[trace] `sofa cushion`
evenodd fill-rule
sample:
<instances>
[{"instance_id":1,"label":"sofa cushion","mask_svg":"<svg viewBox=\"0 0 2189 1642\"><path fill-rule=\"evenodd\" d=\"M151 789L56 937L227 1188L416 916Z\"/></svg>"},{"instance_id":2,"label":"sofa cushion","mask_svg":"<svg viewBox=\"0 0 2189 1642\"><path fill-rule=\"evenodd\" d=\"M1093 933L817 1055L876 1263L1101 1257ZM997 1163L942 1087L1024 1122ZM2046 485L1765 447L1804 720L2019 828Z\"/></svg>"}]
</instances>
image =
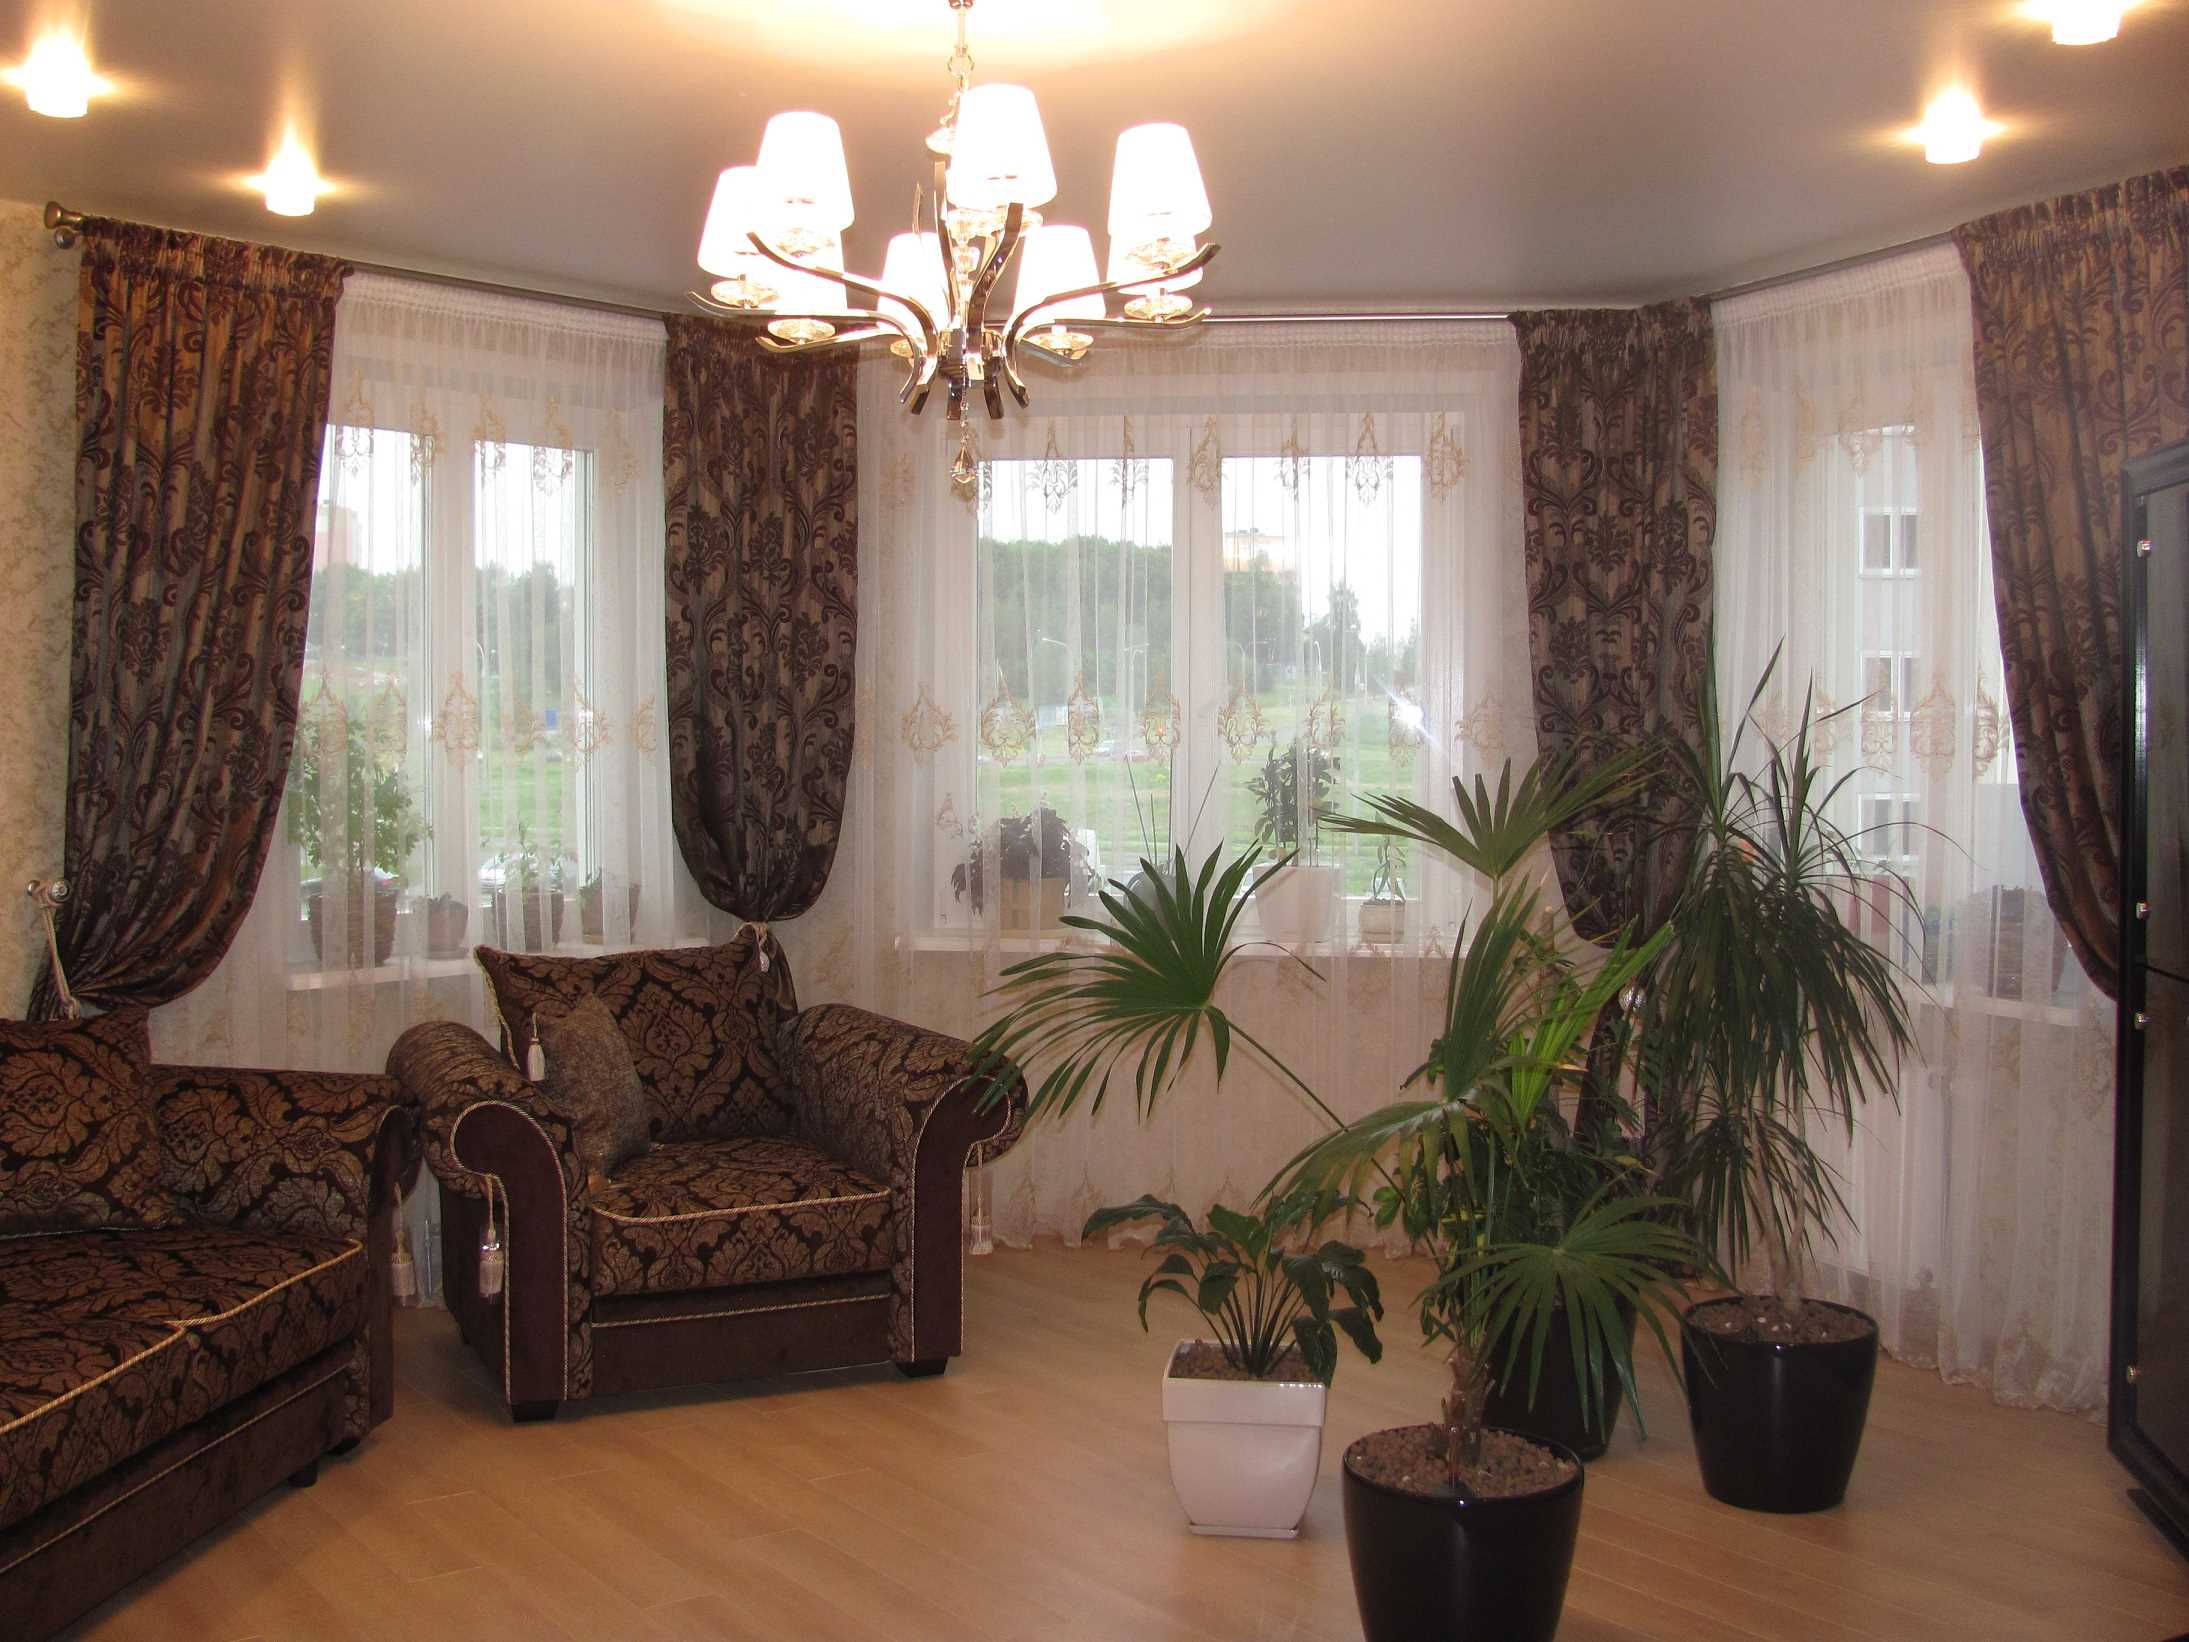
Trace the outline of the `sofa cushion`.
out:
<instances>
[{"instance_id":1,"label":"sofa cushion","mask_svg":"<svg viewBox=\"0 0 2189 1642\"><path fill-rule=\"evenodd\" d=\"M81 1021L38 1022L0 1021L0 1234L119 1225L152 1226L172 1223L180 1213L161 1183L161 1146L150 1080L147 1017L142 1009L127 1009Z\"/></svg>"},{"instance_id":2,"label":"sofa cushion","mask_svg":"<svg viewBox=\"0 0 2189 1642\"><path fill-rule=\"evenodd\" d=\"M139 1231L102 1230L0 1239L0 1528L358 1331L368 1316L369 1264L363 1247L352 1240L289 1234L274 1236L228 1228L174 1227Z\"/></svg>"},{"instance_id":3,"label":"sofa cushion","mask_svg":"<svg viewBox=\"0 0 2189 1642\"><path fill-rule=\"evenodd\" d=\"M747 1137L739 1139L664 1143L596 1186L593 1201L595 1294L661 1293L888 1270L893 1247L889 1189L805 1142L786 1137Z\"/></svg>"},{"instance_id":4,"label":"sofa cushion","mask_svg":"<svg viewBox=\"0 0 2189 1642\"><path fill-rule=\"evenodd\" d=\"M540 1093L573 1125L573 1143L589 1175L608 1175L649 1149L651 1123L650 1108L626 1042L615 1019L597 996L589 996L563 1013L540 1012L536 1018L545 1061Z\"/></svg>"},{"instance_id":5,"label":"sofa cushion","mask_svg":"<svg viewBox=\"0 0 2189 1642\"><path fill-rule=\"evenodd\" d=\"M513 953L480 946L475 955L493 990L505 1051L522 1068L535 1014L564 1011L588 996L598 996L621 1027L652 1109L654 1140L668 1141L786 1133L792 1125L792 1103L776 1057L776 1030L797 1008L789 971L779 954L765 971L756 960L756 938L749 928L728 943L707 947L646 950L580 959Z\"/></svg>"}]
</instances>

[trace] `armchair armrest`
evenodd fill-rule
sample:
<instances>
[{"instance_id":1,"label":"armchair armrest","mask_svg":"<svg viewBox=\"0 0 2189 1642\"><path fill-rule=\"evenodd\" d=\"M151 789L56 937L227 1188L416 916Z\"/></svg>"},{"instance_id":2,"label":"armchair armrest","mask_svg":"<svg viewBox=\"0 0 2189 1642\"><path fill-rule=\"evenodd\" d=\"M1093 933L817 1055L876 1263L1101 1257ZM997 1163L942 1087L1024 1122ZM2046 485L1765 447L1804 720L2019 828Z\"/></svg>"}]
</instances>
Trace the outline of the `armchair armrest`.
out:
<instances>
[{"instance_id":1,"label":"armchair armrest","mask_svg":"<svg viewBox=\"0 0 2189 1642\"><path fill-rule=\"evenodd\" d=\"M505 1248L506 1277L494 1309L500 1313L505 1394L512 1405L549 1405L590 1394L591 1237L589 1189L568 1122L541 1098L539 1091L473 1029L444 1020L411 1027L391 1047L387 1068L422 1113L425 1158L445 1191L487 1201ZM469 1297L450 1296L451 1306L472 1303Z\"/></svg>"},{"instance_id":2,"label":"armchair armrest","mask_svg":"<svg viewBox=\"0 0 2189 1642\"><path fill-rule=\"evenodd\" d=\"M963 1326L963 1212L966 1169L1006 1150L1023 1127L1027 1100L1023 1079L1014 1078L1002 1099L986 1100L990 1082L976 1075L973 1045L961 1040L842 1004L804 1010L783 1024L778 1037L779 1061L796 1097L799 1130L808 1140L891 1188L896 1243L893 1265L892 1351L898 1363L931 1367L961 1349Z\"/></svg>"},{"instance_id":3,"label":"armchair armrest","mask_svg":"<svg viewBox=\"0 0 2189 1642\"><path fill-rule=\"evenodd\" d=\"M208 1219L227 1224L312 1232L366 1241L374 1218L392 1213L395 1195L415 1181L419 1158L400 1084L384 1076L157 1065L151 1071L163 1142L165 1183Z\"/></svg>"}]
</instances>

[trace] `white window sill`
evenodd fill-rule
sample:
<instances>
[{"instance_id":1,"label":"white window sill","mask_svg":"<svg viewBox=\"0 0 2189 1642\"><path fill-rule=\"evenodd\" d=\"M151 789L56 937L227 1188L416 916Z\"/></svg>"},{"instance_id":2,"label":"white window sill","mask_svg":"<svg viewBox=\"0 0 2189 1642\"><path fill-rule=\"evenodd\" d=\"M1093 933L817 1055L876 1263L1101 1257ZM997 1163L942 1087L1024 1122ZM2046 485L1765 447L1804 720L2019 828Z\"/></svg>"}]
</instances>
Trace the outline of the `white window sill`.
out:
<instances>
[{"instance_id":1,"label":"white window sill","mask_svg":"<svg viewBox=\"0 0 2189 1642\"><path fill-rule=\"evenodd\" d=\"M285 980L290 992L337 990L390 985L444 982L480 973L469 952L461 956L421 958L397 953L376 968L330 969L301 965L292 968ZM618 947L566 943L529 955L579 959L606 956L622 951L700 948L712 944L703 937L682 936L650 948Z\"/></svg>"}]
</instances>

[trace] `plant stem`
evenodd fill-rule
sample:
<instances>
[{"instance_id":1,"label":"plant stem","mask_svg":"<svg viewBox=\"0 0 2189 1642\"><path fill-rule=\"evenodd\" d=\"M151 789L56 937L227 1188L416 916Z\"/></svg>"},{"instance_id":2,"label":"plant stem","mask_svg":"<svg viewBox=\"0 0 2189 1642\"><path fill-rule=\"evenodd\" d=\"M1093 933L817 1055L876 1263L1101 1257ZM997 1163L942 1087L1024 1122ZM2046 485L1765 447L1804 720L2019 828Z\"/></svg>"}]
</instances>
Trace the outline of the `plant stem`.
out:
<instances>
[{"instance_id":1,"label":"plant stem","mask_svg":"<svg viewBox=\"0 0 2189 1642\"><path fill-rule=\"evenodd\" d=\"M1464 1497L1470 1493L1464 1473L1480 1465L1483 1441L1485 1408L1490 1387L1487 1359L1456 1338L1449 1360L1453 1382L1442 1401L1442 1435L1449 1482Z\"/></svg>"}]
</instances>

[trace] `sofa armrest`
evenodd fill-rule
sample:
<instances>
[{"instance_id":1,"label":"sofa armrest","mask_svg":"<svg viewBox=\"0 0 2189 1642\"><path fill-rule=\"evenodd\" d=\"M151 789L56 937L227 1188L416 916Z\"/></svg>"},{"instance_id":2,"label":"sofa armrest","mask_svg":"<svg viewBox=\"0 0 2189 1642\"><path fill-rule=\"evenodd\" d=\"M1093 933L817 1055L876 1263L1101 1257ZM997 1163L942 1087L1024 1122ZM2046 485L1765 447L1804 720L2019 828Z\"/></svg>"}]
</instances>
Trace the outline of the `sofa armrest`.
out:
<instances>
[{"instance_id":1,"label":"sofa armrest","mask_svg":"<svg viewBox=\"0 0 2189 1642\"><path fill-rule=\"evenodd\" d=\"M974 1048L968 1042L845 1005L827 1005L804 1011L783 1024L778 1041L781 1064L796 1097L799 1129L806 1139L891 1188L895 1244L892 1273L891 1347L897 1362L931 1368L963 1348L963 1218L967 1169L1010 1144L1024 1124L1027 1091L1015 1074L998 1098L989 1099L991 1081L977 1073Z\"/></svg>"},{"instance_id":2,"label":"sofa armrest","mask_svg":"<svg viewBox=\"0 0 2189 1642\"><path fill-rule=\"evenodd\" d=\"M354 1367L347 1435L359 1438L393 1413L392 1263L401 1195L416 1182L420 1158L416 1128L399 1083L388 1076L156 1065L150 1073L158 1109L165 1184L201 1216L225 1225L353 1239L364 1247L370 1272L367 1319Z\"/></svg>"},{"instance_id":3,"label":"sofa armrest","mask_svg":"<svg viewBox=\"0 0 2189 1642\"><path fill-rule=\"evenodd\" d=\"M395 1195L415 1181L419 1161L414 1132L398 1082L385 1076L157 1065L151 1071L163 1143L165 1184L205 1218L224 1224L314 1232L366 1241L375 1217L392 1213Z\"/></svg>"},{"instance_id":4,"label":"sofa armrest","mask_svg":"<svg viewBox=\"0 0 2189 1642\"><path fill-rule=\"evenodd\" d=\"M549 1404L590 1394L591 1231L589 1186L568 1122L542 1099L538 1090L477 1032L456 1022L423 1022L407 1030L390 1050L388 1069L421 1113L426 1160L445 1190L473 1198L491 1197L494 1220L505 1247L506 1275L497 1301L504 1341L504 1391L512 1405Z\"/></svg>"}]
</instances>

